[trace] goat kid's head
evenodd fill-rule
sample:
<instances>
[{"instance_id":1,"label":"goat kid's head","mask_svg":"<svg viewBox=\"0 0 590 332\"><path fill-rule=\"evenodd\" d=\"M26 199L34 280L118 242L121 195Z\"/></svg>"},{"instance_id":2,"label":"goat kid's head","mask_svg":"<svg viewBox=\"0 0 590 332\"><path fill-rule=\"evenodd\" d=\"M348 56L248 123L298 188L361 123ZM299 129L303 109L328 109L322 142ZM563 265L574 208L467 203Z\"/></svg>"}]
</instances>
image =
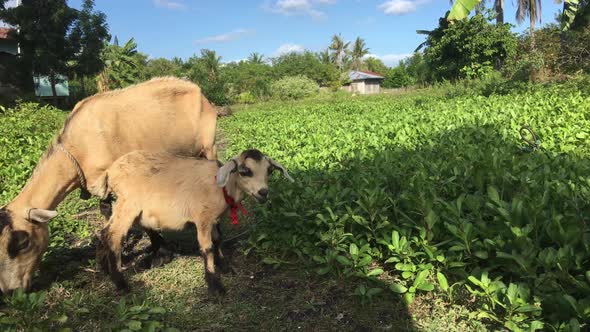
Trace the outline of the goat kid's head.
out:
<instances>
[{"instance_id":1,"label":"goat kid's head","mask_svg":"<svg viewBox=\"0 0 590 332\"><path fill-rule=\"evenodd\" d=\"M230 175L237 172L236 179L236 187L257 199L258 202L262 203L266 201L268 194L268 179L273 170L280 170L285 177L292 182L294 181L283 166L269 157L257 150L253 149L244 151L224 164L218 171L217 176L217 186L224 187L230 179Z\"/></svg>"},{"instance_id":2,"label":"goat kid's head","mask_svg":"<svg viewBox=\"0 0 590 332\"><path fill-rule=\"evenodd\" d=\"M4 207L0 209L0 289L2 293L6 294L18 288L29 290L33 275L37 268L41 259L43 253L47 247L48 243L48 230L46 222L57 215L56 211L32 208L21 211L12 211Z\"/></svg>"}]
</instances>

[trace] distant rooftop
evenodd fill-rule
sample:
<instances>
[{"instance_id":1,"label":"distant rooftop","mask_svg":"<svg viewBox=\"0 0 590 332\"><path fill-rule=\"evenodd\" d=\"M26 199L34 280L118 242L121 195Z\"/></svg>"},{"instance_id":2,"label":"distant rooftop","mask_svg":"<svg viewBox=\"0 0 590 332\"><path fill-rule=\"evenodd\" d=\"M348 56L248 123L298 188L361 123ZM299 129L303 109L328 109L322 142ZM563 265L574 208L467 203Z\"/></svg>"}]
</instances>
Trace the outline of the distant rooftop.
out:
<instances>
[{"instance_id":1,"label":"distant rooftop","mask_svg":"<svg viewBox=\"0 0 590 332\"><path fill-rule=\"evenodd\" d=\"M12 29L1 27L0 28L0 39L9 39L9 33L11 30Z\"/></svg>"},{"instance_id":2,"label":"distant rooftop","mask_svg":"<svg viewBox=\"0 0 590 332\"><path fill-rule=\"evenodd\" d=\"M384 77L376 73L369 71L350 71L349 76L350 80L354 81L354 80L375 79L384 79Z\"/></svg>"}]
</instances>

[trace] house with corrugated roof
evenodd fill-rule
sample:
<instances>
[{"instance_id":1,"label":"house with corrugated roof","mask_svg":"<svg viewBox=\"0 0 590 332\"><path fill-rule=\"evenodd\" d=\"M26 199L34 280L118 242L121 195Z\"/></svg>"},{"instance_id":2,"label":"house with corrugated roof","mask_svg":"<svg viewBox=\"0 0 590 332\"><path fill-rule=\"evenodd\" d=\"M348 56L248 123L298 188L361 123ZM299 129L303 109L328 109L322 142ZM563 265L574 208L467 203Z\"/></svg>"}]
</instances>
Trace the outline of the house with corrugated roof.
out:
<instances>
[{"instance_id":1,"label":"house with corrugated roof","mask_svg":"<svg viewBox=\"0 0 590 332\"><path fill-rule=\"evenodd\" d=\"M349 78L350 82L344 85L343 89L352 93L365 94L375 94L380 92L380 87L384 77L376 73L369 71L351 71L349 74Z\"/></svg>"}]
</instances>

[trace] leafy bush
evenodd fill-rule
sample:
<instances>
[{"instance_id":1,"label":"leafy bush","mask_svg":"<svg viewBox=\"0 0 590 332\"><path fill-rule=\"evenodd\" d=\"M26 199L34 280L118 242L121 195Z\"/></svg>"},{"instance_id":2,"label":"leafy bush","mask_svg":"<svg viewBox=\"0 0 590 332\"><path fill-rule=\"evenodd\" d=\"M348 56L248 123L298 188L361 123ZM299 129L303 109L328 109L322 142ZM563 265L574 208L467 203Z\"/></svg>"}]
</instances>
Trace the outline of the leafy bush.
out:
<instances>
[{"instance_id":1,"label":"leafy bush","mask_svg":"<svg viewBox=\"0 0 590 332\"><path fill-rule=\"evenodd\" d=\"M238 95L237 98L237 103L244 104L252 104L256 102L256 98L255 97L252 93L247 91L248 92L243 92Z\"/></svg>"},{"instance_id":2,"label":"leafy bush","mask_svg":"<svg viewBox=\"0 0 590 332\"><path fill-rule=\"evenodd\" d=\"M5 331L46 331L50 330L67 331L72 331L68 328L56 328L62 326L67 322L68 318L65 314L54 311L48 313L45 304L46 292L31 293L27 294L22 291L22 289L17 289L11 296L6 298L6 303L7 307L0 310L0 330Z\"/></svg>"},{"instance_id":3,"label":"leafy bush","mask_svg":"<svg viewBox=\"0 0 590 332\"><path fill-rule=\"evenodd\" d=\"M76 315L84 315L90 312L85 306L83 299L79 296L75 296L71 299L52 305L47 304L47 292L37 292L25 293L19 288L11 296L6 298L6 306L0 309L0 331L30 331L34 332L49 331L71 331L75 330L68 326L69 316ZM110 330L125 332L136 331L152 331L175 332L180 331L162 322L162 316L167 313L165 309L133 296L129 302L126 297L122 297L114 308L114 320L105 320L105 325L110 327Z\"/></svg>"},{"instance_id":4,"label":"leafy bush","mask_svg":"<svg viewBox=\"0 0 590 332\"><path fill-rule=\"evenodd\" d=\"M296 76L285 77L275 82L271 86L271 91L274 98L281 99L299 99L311 96L319 92L319 87L317 83L310 79L305 76L300 75Z\"/></svg>"},{"instance_id":5,"label":"leafy bush","mask_svg":"<svg viewBox=\"0 0 590 332\"><path fill-rule=\"evenodd\" d=\"M115 316L118 330L122 332L141 331L151 331L178 332L177 328L168 327L159 320L162 315L166 313L165 308L154 306L144 300L140 300L136 297L132 297L131 307L128 305L126 298L122 298L117 305L115 309Z\"/></svg>"},{"instance_id":6,"label":"leafy bush","mask_svg":"<svg viewBox=\"0 0 590 332\"><path fill-rule=\"evenodd\" d=\"M5 109L0 114L0 157L0 202L6 202L18 193L29 177L37 162L57 131L61 128L66 117L66 113L50 106L40 106L36 103L23 103L14 108Z\"/></svg>"},{"instance_id":7,"label":"leafy bush","mask_svg":"<svg viewBox=\"0 0 590 332\"><path fill-rule=\"evenodd\" d=\"M0 158L0 207L7 203L17 195L24 186L45 150L64 123L67 113L50 106L41 106L36 103L22 103L13 108L6 109L0 107ZM64 246L74 236L83 238L90 236L88 223L79 221L71 216L79 211L97 203L96 199L85 201L76 199L76 193L71 193L60 206L58 218L49 224L51 236L50 251L54 248Z\"/></svg>"},{"instance_id":8,"label":"leafy bush","mask_svg":"<svg viewBox=\"0 0 590 332\"><path fill-rule=\"evenodd\" d=\"M560 64L566 72L573 73L580 71L590 75L590 25L576 30L568 31L565 35L561 51ZM590 6L587 6L587 11L590 12Z\"/></svg>"},{"instance_id":9,"label":"leafy bush","mask_svg":"<svg viewBox=\"0 0 590 332\"><path fill-rule=\"evenodd\" d=\"M248 248L266 256L265 262L275 264L291 259L314 268L319 273L360 280L361 284L355 294L363 299L400 293L408 303L419 293L435 291L461 304L466 292L477 300L476 315L493 326L516 330L585 328L590 317L590 274L587 263L590 258L590 230L586 211L590 211L590 122L590 97L571 87L548 86L541 89L533 87L505 95L442 97L423 95L393 98L381 96L278 107L257 106L259 111L240 112L220 122L228 137L240 137L228 145L227 156L233 155L256 141L256 147L284 164L296 180L294 184L273 180L270 207L257 208L257 223L253 226ZM518 129L528 123L538 132L547 154L523 152Z\"/></svg>"},{"instance_id":10,"label":"leafy bush","mask_svg":"<svg viewBox=\"0 0 590 332\"><path fill-rule=\"evenodd\" d=\"M510 24L497 25L491 22L494 16L477 14L469 19L458 21L451 25L443 18L439 20L439 27L430 33L427 38L424 59L427 63L433 80L449 79L453 80L465 77L461 70L465 68L469 68L475 64L485 65L486 64L494 66L512 56L516 50L517 38L510 30Z\"/></svg>"}]
</instances>

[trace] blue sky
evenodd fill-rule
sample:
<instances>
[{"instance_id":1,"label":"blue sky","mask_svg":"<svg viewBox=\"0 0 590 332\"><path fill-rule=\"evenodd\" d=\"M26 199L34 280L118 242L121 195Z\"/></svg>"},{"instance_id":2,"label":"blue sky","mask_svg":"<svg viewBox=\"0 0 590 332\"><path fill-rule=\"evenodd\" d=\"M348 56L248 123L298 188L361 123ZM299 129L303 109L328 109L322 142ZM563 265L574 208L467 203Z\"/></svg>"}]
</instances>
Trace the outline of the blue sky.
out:
<instances>
[{"instance_id":1,"label":"blue sky","mask_svg":"<svg viewBox=\"0 0 590 332\"><path fill-rule=\"evenodd\" d=\"M285 51L307 49L318 51L327 47L333 34L341 33L345 40L352 40L358 36L364 38L371 54L378 56L389 65L396 64L399 58L411 53L424 40L424 36L416 34L415 30L435 28L439 19L450 7L449 0L233 0L204 1L200 0L96 0L96 7L107 15L111 34L116 35L121 43L132 37L137 41L139 50L153 57L167 57L178 56L185 59L203 48L214 49L226 61L245 59L251 52L259 52L269 58ZM543 23L555 22L555 15L561 7L552 0L543 0ZM507 21L515 24L514 15L516 11L513 0L505 0ZM78 8L83 0L70 0L69 5ZM523 31L528 25L524 23L514 31Z\"/></svg>"}]
</instances>

